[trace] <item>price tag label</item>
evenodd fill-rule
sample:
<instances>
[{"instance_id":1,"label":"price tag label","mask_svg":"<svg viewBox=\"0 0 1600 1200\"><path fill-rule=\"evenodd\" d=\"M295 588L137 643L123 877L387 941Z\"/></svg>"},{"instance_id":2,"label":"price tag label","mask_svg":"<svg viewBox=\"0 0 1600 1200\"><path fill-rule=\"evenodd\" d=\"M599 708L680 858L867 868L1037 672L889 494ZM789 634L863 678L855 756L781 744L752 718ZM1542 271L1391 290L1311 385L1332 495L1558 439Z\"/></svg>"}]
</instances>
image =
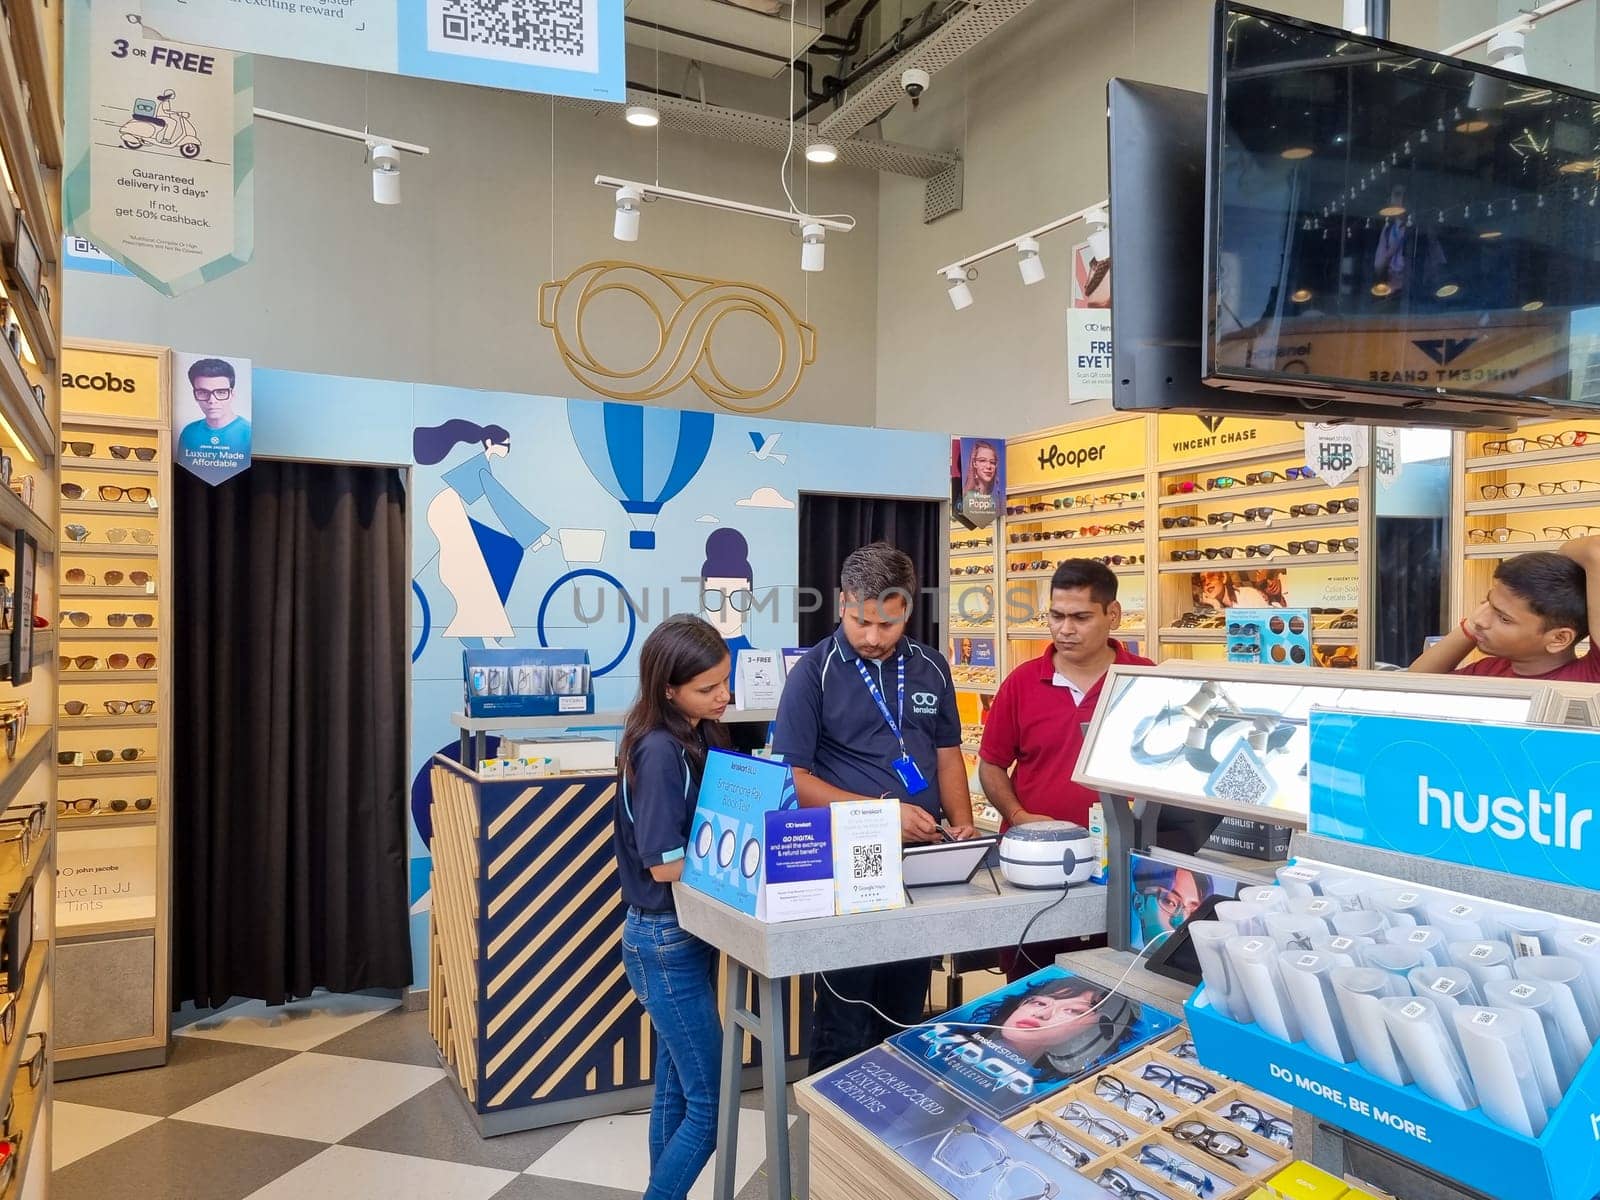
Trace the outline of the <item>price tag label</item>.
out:
<instances>
[{"instance_id":1,"label":"price tag label","mask_svg":"<svg viewBox=\"0 0 1600 1200\"><path fill-rule=\"evenodd\" d=\"M1401 892L1396 897L1397 904L1408 905L1416 903L1419 898L1418 894L1413 892Z\"/></svg>"},{"instance_id":2,"label":"price tag label","mask_svg":"<svg viewBox=\"0 0 1600 1200\"><path fill-rule=\"evenodd\" d=\"M1450 914L1459 918L1467 916L1473 911L1471 905L1467 904L1458 904L1451 907L1448 911Z\"/></svg>"},{"instance_id":3,"label":"price tag label","mask_svg":"<svg viewBox=\"0 0 1600 1200\"><path fill-rule=\"evenodd\" d=\"M1576 944L1585 948L1591 948L1600 943L1600 935L1586 933L1579 936L1575 939Z\"/></svg>"},{"instance_id":4,"label":"price tag label","mask_svg":"<svg viewBox=\"0 0 1600 1200\"><path fill-rule=\"evenodd\" d=\"M1298 866L1286 867L1279 872L1281 876L1307 882L1314 881L1320 877L1320 872L1309 868Z\"/></svg>"},{"instance_id":5,"label":"price tag label","mask_svg":"<svg viewBox=\"0 0 1600 1200\"><path fill-rule=\"evenodd\" d=\"M144 586L146 595L154 595L156 591L155 579L151 579L146 582Z\"/></svg>"},{"instance_id":6,"label":"price tag label","mask_svg":"<svg viewBox=\"0 0 1600 1200\"><path fill-rule=\"evenodd\" d=\"M1498 1014L1492 1011L1485 1010L1479 1012L1473 1016L1472 1023L1482 1026L1492 1026L1498 1019Z\"/></svg>"},{"instance_id":7,"label":"price tag label","mask_svg":"<svg viewBox=\"0 0 1600 1200\"><path fill-rule=\"evenodd\" d=\"M1338 953L1343 953L1353 949L1356 943L1351 938L1340 936L1330 940L1329 947Z\"/></svg>"},{"instance_id":8,"label":"price tag label","mask_svg":"<svg viewBox=\"0 0 1600 1200\"><path fill-rule=\"evenodd\" d=\"M1403 1006L1401 1010L1402 1015L1408 1018L1415 1019L1424 1015L1427 1011L1426 1007L1415 1001L1413 1001Z\"/></svg>"},{"instance_id":9,"label":"price tag label","mask_svg":"<svg viewBox=\"0 0 1600 1200\"><path fill-rule=\"evenodd\" d=\"M1451 995L1455 993L1456 989L1456 981L1446 977L1442 977L1435 980L1430 986L1432 991L1445 995Z\"/></svg>"},{"instance_id":10,"label":"price tag label","mask_svg":"<svg viewBox=\"0 0 1600 1200\"><path fill-rule=\"evenodd\" d=\"M1414 931L1408 936L1408 940L1414 944L1420 944L1428 941L1433 931L1426 929L1419 929Z\"/></svg>"},{"instance_id":11,"label":"price tag label","mask_svg":"<svg viewBox=\"0 0 1600 1200\"><path fill-rule=\"evenodd\" d=\"M1315 954L1303 954L1296 961L1297 966L1304 968L1310 968L1316 966L1321 961L1319 955Z\"/></svg>"},{"instance_id":12,"label":"price tag label","mask_svg":"<svg viewBox=\"0 0 1600 1200\"><path fill-rule=\"evenodd\" d=\"M1511 988L1509 992L1512 997L1519 1000L1525 1000L1535 995L1535 989L1530 985L1526 983L1520 983Z\"/></svg>"},{"instance_id":13,"label":"price tag label","mask_svg":"<svg viewBox=\"0 0 1600 1200\"><path fill-rule=\"evenodd\" d=\"M1267 944L1259 939L1251 939L1243 944L1242 949L1250 953L1257 953Z\"/></svg>"},{"instance_id":14,"label":"price tag label","mask_svg":"<svg viewBox=\"0 0 1600 1200\"><path fill-rule=\"evenodd\" d=\"M1495 944L1491 943L1478 943L1469 953L1469 957L1478 960L1483 960L1489 958L1494 952L1495 948Z\"/></svg>"}]
</instances>

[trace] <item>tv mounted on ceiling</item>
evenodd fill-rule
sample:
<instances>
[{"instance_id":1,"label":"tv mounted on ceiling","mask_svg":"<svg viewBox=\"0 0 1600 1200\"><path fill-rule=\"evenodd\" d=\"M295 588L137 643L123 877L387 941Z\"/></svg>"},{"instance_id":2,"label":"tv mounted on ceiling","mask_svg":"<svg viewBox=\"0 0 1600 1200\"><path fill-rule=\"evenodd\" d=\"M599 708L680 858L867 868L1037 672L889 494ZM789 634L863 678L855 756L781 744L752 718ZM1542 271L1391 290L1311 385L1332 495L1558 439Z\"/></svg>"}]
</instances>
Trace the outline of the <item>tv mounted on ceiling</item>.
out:
<instances>
[{"instance_id":1,"label":"tv mounted on ceiling","mask_svg":"<svg viewBox=\"0 0 1600 1200\"><path fill-rule=\"evenodd\" d=\"M1216 6L1209 110L1206 201L1203 377L1217 388L1311 400L1393 406L1420 424L1463 426L1600 406L1600 96L1223 0Z\"/></svg>"},{"instance_id":2,"label":"tv mounted on ceiling","mask_svg":"<svg viewBox=\"0 0 1600 1200\"><path fill-rule=\"evenodd\" d=\"M1212 417L1235 415L1320 421L1352 420L1380 424L1448 424L1478 428L1508 427L1513 419L1498 413L1412 416L1407 410L1368 401L1351 402L1324 395L1283 395L1221 390L1204 385L1202 372L1203 300L1206 289L1205 252L1207 97L1200 93L1113 78L1108 82L1108 123L1112 280L1113 403L1118 410L1190 412Z\"/></svg>"}]
</instances>

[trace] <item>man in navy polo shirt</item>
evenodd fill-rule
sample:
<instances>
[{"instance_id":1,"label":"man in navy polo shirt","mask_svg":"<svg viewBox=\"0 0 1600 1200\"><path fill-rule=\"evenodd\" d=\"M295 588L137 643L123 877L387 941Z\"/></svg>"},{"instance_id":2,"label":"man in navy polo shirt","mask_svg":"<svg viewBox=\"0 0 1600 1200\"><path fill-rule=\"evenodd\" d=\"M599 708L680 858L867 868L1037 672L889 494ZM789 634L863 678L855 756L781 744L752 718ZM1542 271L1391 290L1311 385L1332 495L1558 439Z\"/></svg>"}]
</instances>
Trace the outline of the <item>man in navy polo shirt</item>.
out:
<instances>
[{"instance_id":1,"label":"man in navy polo shirt","mask_svg":"<svg viewBox=\"0 0 1600 1200\"><path fill-rule=\"evenodd\" d=\"M853 551L842 565L839 599L841 622L832 635L807 652L789 675L779 704L772 750L793 768L798 802L805 807L888 797L901 800L902 835L906 842L941 841L940 819L948 819L948 833L957 838L975 837L954 691L945 657L903 633L918 583L910 557L881 541ZM810 1070L821 1071L871 1046L906 1025L922 1021L931 972L930 959L829 972L817 978L811 1033Z\"/></svg>"},{"instance_id":2,"label":"man in navy polo shirt","mask_svg":"<svg viewBox=\"0 0 1600 1200\"><path fill-rule=\"evenodd\" d=\"M1117 575L1106 566L1084 558L1061 561L1052 577L1049 607L1045 615L1051 641L1040 656L1015 668L1002 683L989 710L980 747L979 779L986 796L1004 819L1004 827L1049 819L1068 820L1087 827L1089 808L1098 795L1071 780L1084 741L1083 730L1094 715L1106 671L1112 664L1153 665L1110 636L1121 622ZM1049 942L1029 947L1022 955L1001 954L1009 977L1016 979L1054 961L1057 954L1082 947L1081 942Z\"/></svg>"}]
</instances>

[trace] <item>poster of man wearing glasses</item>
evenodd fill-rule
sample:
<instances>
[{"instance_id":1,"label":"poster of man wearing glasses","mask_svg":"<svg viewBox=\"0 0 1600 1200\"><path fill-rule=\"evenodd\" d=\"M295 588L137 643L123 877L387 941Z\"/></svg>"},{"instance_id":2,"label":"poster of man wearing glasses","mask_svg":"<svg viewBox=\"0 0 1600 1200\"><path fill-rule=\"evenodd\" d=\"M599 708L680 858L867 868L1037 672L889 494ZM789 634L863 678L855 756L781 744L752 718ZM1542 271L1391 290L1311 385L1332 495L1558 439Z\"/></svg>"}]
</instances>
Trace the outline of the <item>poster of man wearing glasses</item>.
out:
<instances>
[{"instance_id":1,"label":"poster of man wearing glasses","mask_svg":"<svg viewBox=\"0 0 1600 1200\"><path fill-rule=\"evenodd\" d=\"M251 458L251 365L249 359L184 353L174 353L172 420L174 424L174 452L177 463L212 486L226 481L249 467Z\"/></svg>"}]
</instances>

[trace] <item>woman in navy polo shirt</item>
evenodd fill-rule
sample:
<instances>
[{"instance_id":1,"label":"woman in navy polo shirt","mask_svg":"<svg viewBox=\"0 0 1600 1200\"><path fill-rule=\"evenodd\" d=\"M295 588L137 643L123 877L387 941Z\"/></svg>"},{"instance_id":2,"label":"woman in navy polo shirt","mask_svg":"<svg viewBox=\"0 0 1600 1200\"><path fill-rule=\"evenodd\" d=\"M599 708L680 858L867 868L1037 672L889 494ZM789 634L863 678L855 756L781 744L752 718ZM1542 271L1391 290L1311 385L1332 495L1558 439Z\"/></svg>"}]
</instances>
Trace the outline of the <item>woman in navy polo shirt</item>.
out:
<instances>
[{"instance_id":1,"label":"woman in navy polo shirt","mask_svg":"<svg viewBox=\"0 0 1600 1200\"><path fill-rule=\"evenodd\" d=\"M614 844L627 911L621 950L628 979L656 1030L655 1087L649 1130L651 1176L643 1200L682 1200L715 1149L722 1033L713 990L714 950L678 925L670 883L680 878L707 749L728 743L719 721L729 702L729 653L718 630L696 616L670 616L645 639L639 658L640 691L626 718L618 756L622 782L615 818Z\"/></svg>"}]
</instances>

